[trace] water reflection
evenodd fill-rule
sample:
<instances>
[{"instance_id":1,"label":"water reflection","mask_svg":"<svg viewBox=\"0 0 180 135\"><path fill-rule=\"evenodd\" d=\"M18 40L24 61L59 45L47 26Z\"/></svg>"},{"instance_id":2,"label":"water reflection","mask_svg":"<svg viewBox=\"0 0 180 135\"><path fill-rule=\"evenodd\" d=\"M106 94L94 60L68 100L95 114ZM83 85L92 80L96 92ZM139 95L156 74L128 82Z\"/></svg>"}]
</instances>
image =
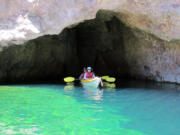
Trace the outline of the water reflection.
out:
<instances>
[{"instance_id":1,"label":"water reflection","mask_svg":"<svg viewBox=\"0 0 180 135\"><path fill-rule=\"evenodd\" d=\"M115 92L116 88L116 84L115 83L103 82L105 90L114 90Z\"/></svg>"},{"instance_id":2,"label":"water reflection","mask_svg":"<svg viewBox=\"0 0 180 135\"><path fill-rule=\"evenodd\" d=\"M116 84L115 83L103 82L104 86L102 87L105 89L93 88L85 88L84 86L84 93L87 98L91 100L103 100L103 91L106 90L115 91L116 89Z\"/></svg>"},{"instance_id":3,"label":"water reflection","mask_svg":"<svg viewBox=\"0 0 180 135\"><path fill-rule=\"evenodd\" d=\"M103 89L96 88L92 89L90 89L86 88L85 90L84 88L84 94L88 99L93 100L102 100L103 96Z\"/></svg>"},{"instance_id":4,"label":"water reflection","mask_svg":"<svg viewBox=\"0 0 180 135\"><path fill-rule=\"evenodd\" d=\"M72 93L74 91L75 87L73 82L69 83L66 83L65 88L64 86L64 91L68 93Z\"/></svg>"}]
</instances>

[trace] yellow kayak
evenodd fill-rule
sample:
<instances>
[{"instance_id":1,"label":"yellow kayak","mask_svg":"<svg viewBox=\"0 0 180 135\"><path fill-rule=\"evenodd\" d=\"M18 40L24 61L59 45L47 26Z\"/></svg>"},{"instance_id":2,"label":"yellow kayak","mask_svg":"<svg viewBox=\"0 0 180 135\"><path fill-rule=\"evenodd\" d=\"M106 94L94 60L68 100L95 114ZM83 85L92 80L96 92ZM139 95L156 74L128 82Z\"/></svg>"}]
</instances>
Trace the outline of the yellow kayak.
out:
<instances>
[{"instance_id":1,"label":"yellow kayak","mask_svg":"<svg viewBox=\"0 0 180 135\"><path fill-rule=\"evenodd\" d=\"M97 88L99 86L101 79L97 77L96 77L92 79L81 80L81 83L83 87L88 88Z\"/></svg>"}]
</instances>

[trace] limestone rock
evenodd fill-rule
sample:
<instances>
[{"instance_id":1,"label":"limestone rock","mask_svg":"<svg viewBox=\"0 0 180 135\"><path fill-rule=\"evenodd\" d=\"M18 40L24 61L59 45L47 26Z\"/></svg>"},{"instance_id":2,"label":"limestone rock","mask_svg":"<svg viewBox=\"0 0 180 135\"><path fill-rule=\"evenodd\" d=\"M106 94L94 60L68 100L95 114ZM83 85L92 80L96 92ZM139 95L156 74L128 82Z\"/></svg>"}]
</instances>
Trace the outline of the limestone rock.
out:
<instances>
[{"instance_id":1,"label":"limestone rock","mask_svg":"<svg viewBox=\"0 0 180 135\"><path fill-rule=\"evenodd\" d=\"M175 0L117 0L59 0L1 0L0 9L0 45L4 46L8 44L21 44L28 40L36 38L43 35L51 34L59 34L64 28L73 24L76 24L85 20L94 18L98 10L103 9L110 10L118 13L120 19L125 23L132 27L136 27L140 29L153 34L162 39L167 40L180 39L180 13L179 11L180 5L179 1Z\"/></svg>"},{"instance_id":2,"label":"limestone rock","mask_svg":"<svg viewBox=\"0 0 180 135\"><path fill-rule=\"evenodd\" d=\"M110 12L106 12L102 11L97 14L97 18L94 20L84 22L86 23L82 23L76 28L78 33L76 33L78 49L79 58L81 65L89 64L96 68L96 72L103 74L105 73L110 75L117 76L123 78L131 77L139 79L151 80L163 82L173 82L180 83L180 46L180 42L171 42L165 41L157 37L142 30L135 28L129 27L119 20L117 16L112 16L113 14L112 12L110 17ZM90 56L86 54L91 54Z\"/></svg>"},{"instance_id":3,"label":"limestone rock","mask_svg":"<svg viewBox=\"0 0 180 135\"><path fill-rule=\"evenodd\" d=\"M0 82L3 82L31 80L58 79L64 75L77 75L81 67L91 65L95 68L97 73L101 74L105 73L110 75L114 75L122 77L131 77L158 81L167 82L175 82L180 83L180 45L179 41L180 37L180 2L177 0L102 0L1 0L0 9Z\"/></svg>"}]
</instances>

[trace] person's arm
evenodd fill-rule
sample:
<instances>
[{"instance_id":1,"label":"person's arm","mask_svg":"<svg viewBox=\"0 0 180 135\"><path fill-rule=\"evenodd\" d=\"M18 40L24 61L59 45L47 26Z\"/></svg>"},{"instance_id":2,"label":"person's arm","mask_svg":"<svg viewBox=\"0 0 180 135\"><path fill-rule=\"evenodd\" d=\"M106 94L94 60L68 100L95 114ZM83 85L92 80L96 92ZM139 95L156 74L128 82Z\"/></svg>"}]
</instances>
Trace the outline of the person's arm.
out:
<instances>
[{"instance_id":1,"label":"person's arm","mask_svg":"<svg viewBox=\"0 0 180 135\"><path fill-rule=\"evenodd\" d=\"M84 77L83 79L86 80L87 79L86 74L85 72Z\"/></svg>"}]
</instances>

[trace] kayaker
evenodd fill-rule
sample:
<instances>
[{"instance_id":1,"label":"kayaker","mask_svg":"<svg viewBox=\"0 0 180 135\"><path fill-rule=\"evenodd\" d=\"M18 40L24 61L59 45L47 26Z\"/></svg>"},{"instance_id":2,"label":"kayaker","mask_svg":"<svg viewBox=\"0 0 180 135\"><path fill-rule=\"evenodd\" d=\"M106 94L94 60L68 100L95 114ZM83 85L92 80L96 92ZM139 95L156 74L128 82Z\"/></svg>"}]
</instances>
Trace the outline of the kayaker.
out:
<instances>
[{"instance_id":1,"label":"kayaker","mask_svg":"<svg viewBox=\"0 0 180 135\"><path fill-rule=\"evenodd\" d=\"M87 67L87 72L85 72L83 80L84 78L84 80L88 79L95 78L95 74L92 72L92 68L91 67Z\"/></svg>"},{"instance_id":2,"label":"kayaker","mask_svg":"<svg viewBox=\"0 0 180 135\"><path fill-rule=\"evenodd\" d=\"M79 80L82 80L83 79L85 74L87 71L85 67L83 69L83 73L80 75Z\"/></svg>"}]
</instances>

